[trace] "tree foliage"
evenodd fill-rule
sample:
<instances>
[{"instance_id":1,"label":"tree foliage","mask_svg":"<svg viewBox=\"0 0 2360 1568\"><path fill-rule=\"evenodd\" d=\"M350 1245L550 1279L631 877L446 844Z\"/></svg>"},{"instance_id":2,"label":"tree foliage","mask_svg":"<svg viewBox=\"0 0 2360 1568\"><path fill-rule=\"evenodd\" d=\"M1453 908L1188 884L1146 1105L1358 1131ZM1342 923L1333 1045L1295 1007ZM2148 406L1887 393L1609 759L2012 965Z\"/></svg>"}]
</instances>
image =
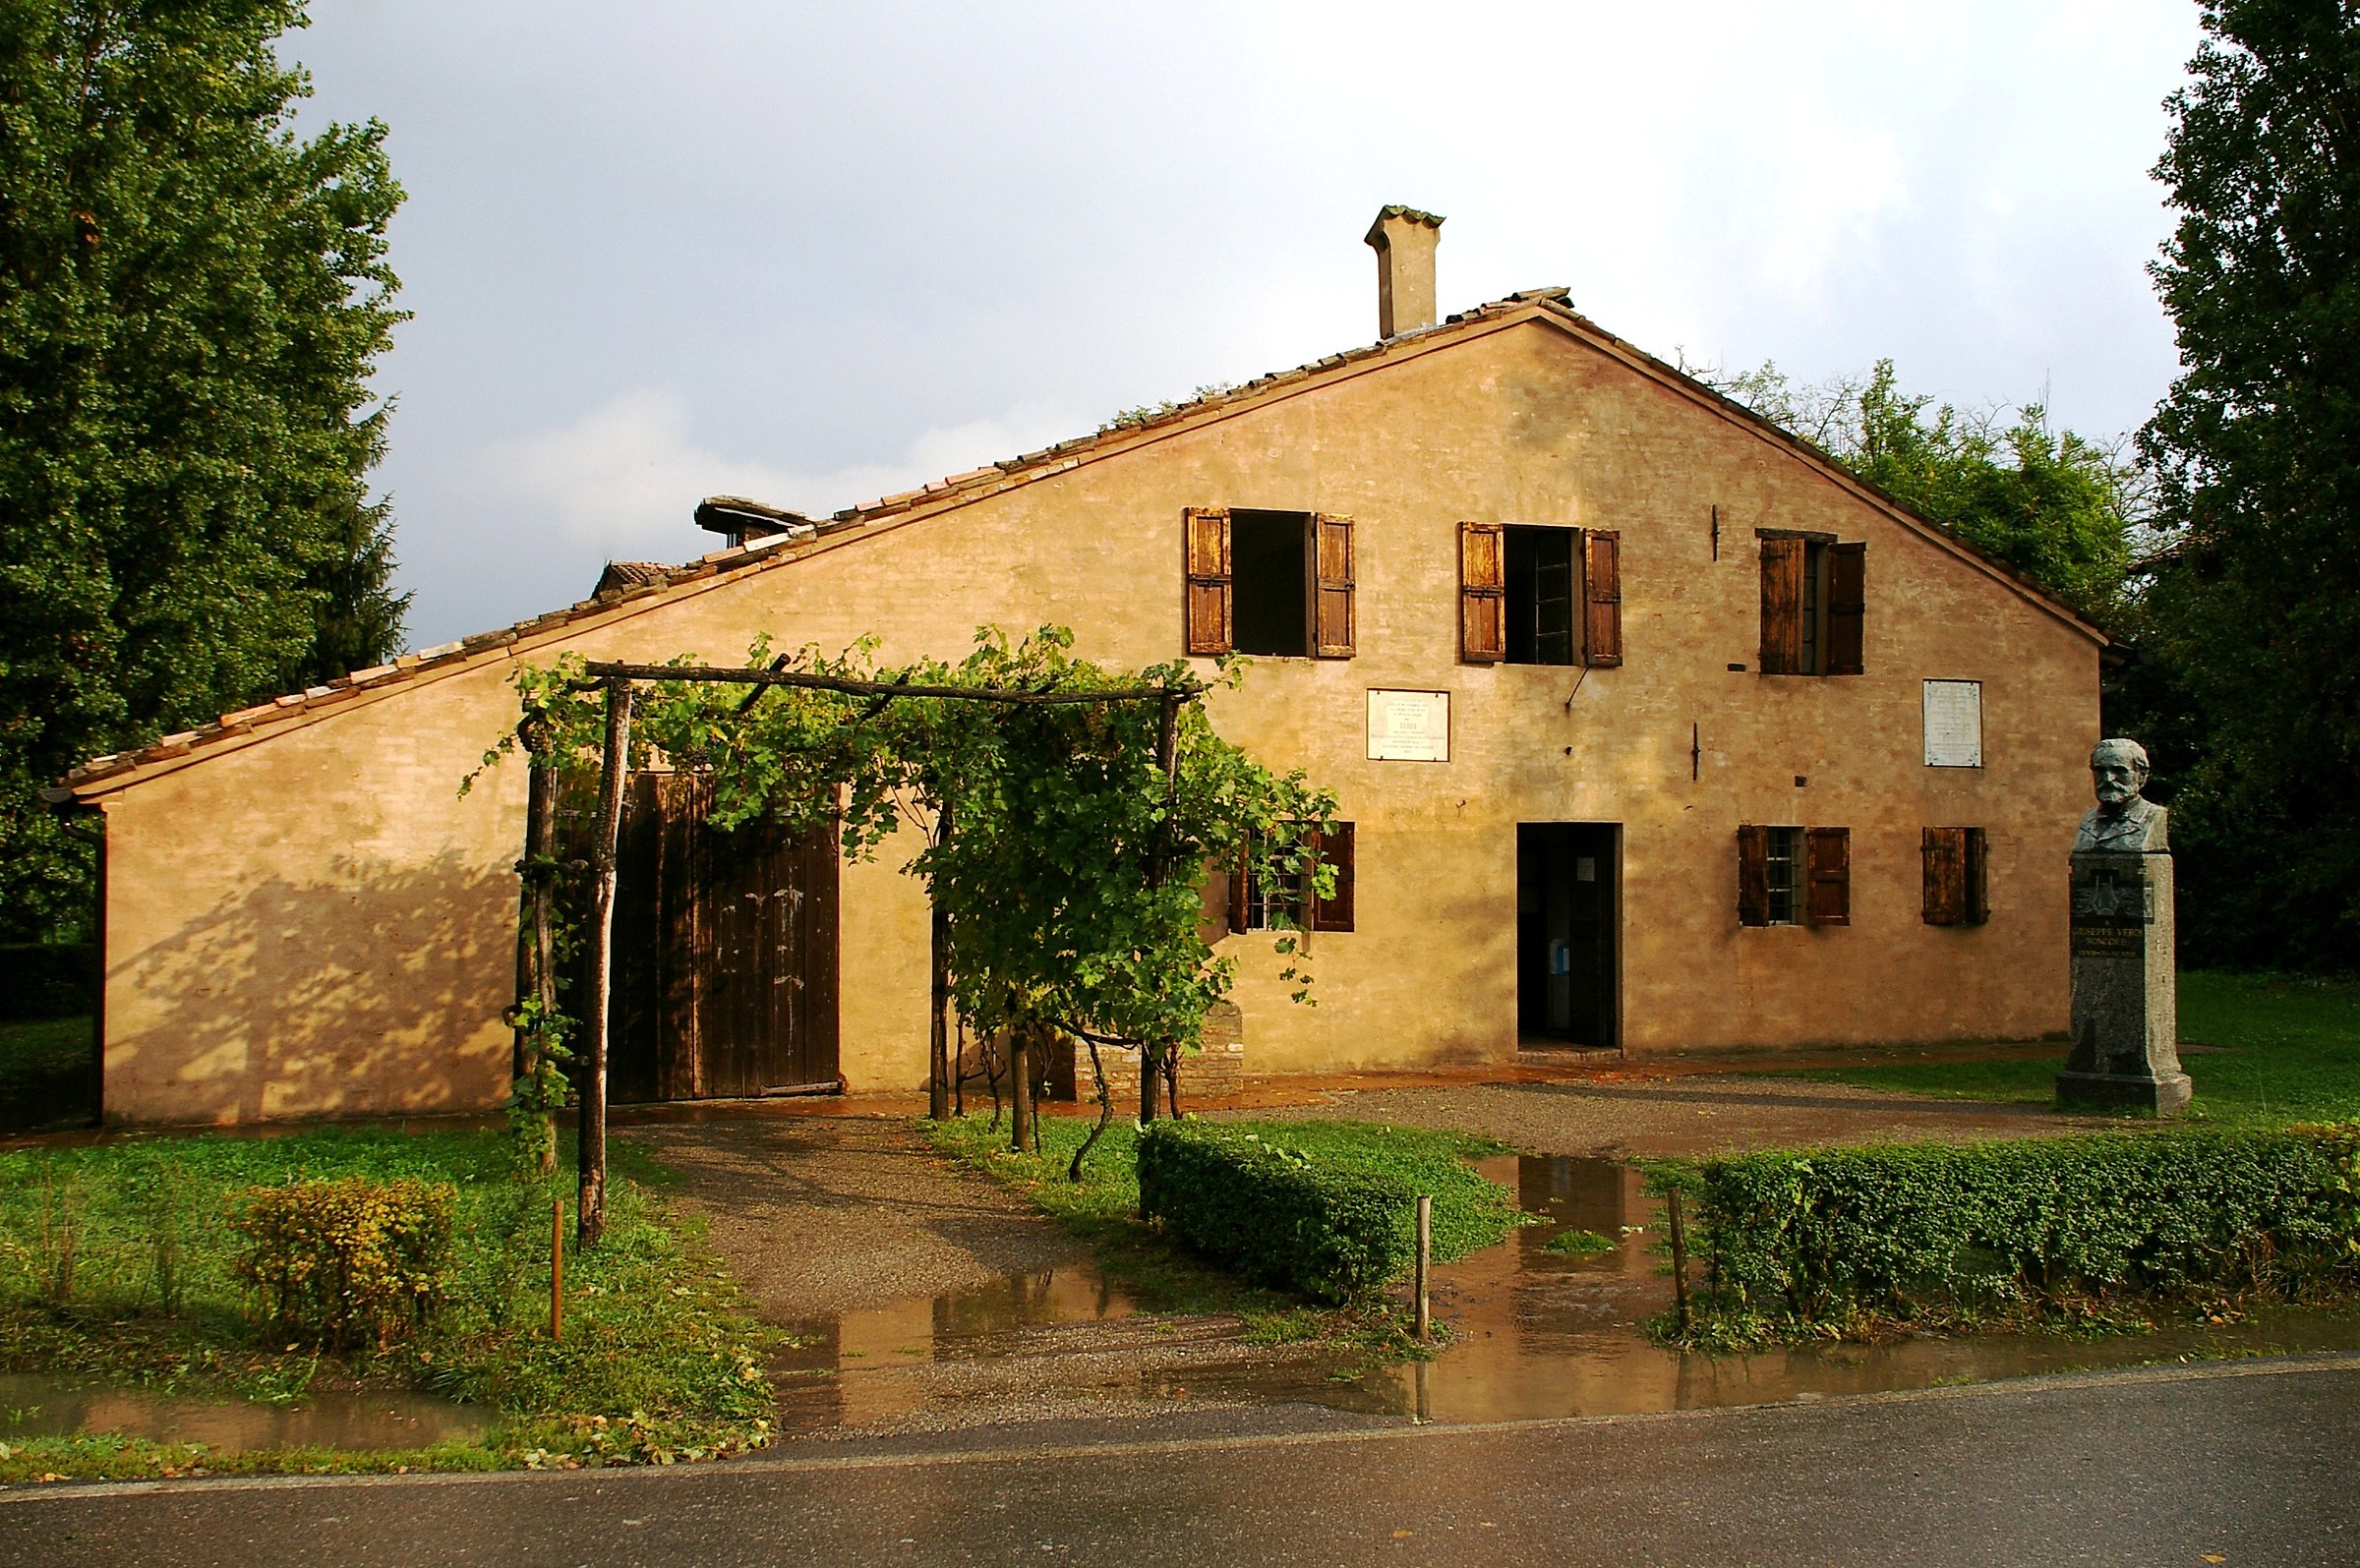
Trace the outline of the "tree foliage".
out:
<instances>
[{"instance_id":1,"label":"tree foliage","mask_svg":"<svg viewBox=\"0 0 2360 1568\"><path fill-rule=\"evenodd\" d=\"M406 597L390 592L389 517L365 483L384 446L385 407L372 406L366 380L396 320L384 229L402 195L387 171L382 124L331 125L305 139L292 130L291 107L310 90L303 73L277 61L270 40L306 20L294 0L9 0L0 7L0 897L15 936L50 932L81 914L87 858L33 798L73 764L383 658L397 645Z\"/></svg>"},{"instance_id":2,"label":"tree foliage","mask_svg":"<svg viewBox=\"0 0 2360 1568\"><path fill-rule=\"evenodd\" d=\"M2052 432L2042 405L1970 412L1899 389L1894 362L1881 359L1865 377L1842 377L1815 385L1798 385L1770 363L1748 373L1704 376L1716 388L1812 443L1927 520L1940 524L2085 615L2105 621L2117 610L2131 558L2130 539L2144 505L2144 489L2136 466L2114 447L2069 432Z\"/></svg>"},{"instance_id":3,"label":"tree foliage","mask_svg":"<svg viewBox=\"0 0 2360 1568\"><path fill-rule=\"evenodd\" d=\"M2175 325L2183 372L2140 440L2157 476L2162 552L2136 629L2155 663L2127 693L2126 722L2153 735L2159 773L2178 776L2173 836L2180 852L2184 943L2197 960L2348 968L2360 951L2360 826L2351 807L2360 779L2360 9L2346 0L2239 0L2204 8L2206 39L2169 105L2176 123L2155 175L2168 185L2179 221L2153 272Z\"/></svg>"},{"instance_id":4,"label":"tree foliage","mask_svg":"<svg viewBox=\"0 0 2360 1568\"><path fill-rule=\"evenodd\" d=\"M1332 826L1333 799L1296 772L1276 775L1219 737L1197 699L1177 702L1173 776L1159 765L1160 703L1155 699L1028 706L956 698L852 696L797 687L753 688L683 680L643 685L633 703L633 766L661 760L711 775L715 825L726 829L766 817L799 832L832 825L849 856L869 857L905 825L925 836L908 867L949 915L949 962L961 1014L976 1031L1039 1027L1099 1035L1161 1052L1197 1045L1206 1011L1234 985L1237 963L1205 941L1203 890L1211 868L1247 864L1266 884L1296 883L1332 897L1334 870L1313 864L1313 830ZM1185 663L1117 671L1072 657L1070 632L1051 625L1017 641L986 627L966 659L880 668L866 644L836 658L801 649L789 668L855 680L1041 693L1186 688L1194 677ZM550 668L521 669L516 680L524 705L551 716L555 753L582 770L599 764L605 705L576 655ZM1272 940L1301 1002L1310 994L1295 936L1282 930ZM749 650L749 668L774 665L767 640ZM1244 677L1243 663L1223 666L1225 684Z\"/></svg>"}]
</instances>

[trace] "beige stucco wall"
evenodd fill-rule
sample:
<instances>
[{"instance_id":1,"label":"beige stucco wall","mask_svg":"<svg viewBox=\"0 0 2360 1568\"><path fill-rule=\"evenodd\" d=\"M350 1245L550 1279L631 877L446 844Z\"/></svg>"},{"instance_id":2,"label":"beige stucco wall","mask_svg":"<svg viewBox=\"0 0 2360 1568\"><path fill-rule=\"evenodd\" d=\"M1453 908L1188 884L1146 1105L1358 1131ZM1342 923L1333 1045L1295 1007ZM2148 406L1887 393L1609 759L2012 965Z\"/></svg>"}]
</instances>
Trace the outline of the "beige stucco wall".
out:
<instances>
[{"instance_id":1,"label":"beige stucco wall","mask_svg":"<svg viewBox=\"0 0 2360 1568\"><path fill-rule=\"evenodd\" d=\"M1358 658L1258 662L1243 691L1213 698L1216 725L1272 766L1304 765L1358 825L1358 930L1314 939L1317 1009L1292 1006L1269 961L1249 961L1240 989L1251 1071L1500 1059L1514 1051L1514 825L1551 819L1623 824L1623 1038L1633 1056L1674 1048L2036 1036L2066 1024L2065 861L2098 716L2094 640L1759 435L1540 319L1529 319L1321 380L952 510L840 536L799 561L669 591L573 626L523 656L738 658L756 633L834 648L874 632L884 660L962 653L975 624L1071 624L1084 656L1131 667L1171 659L1181 647L1180 508L1213 503L1344 513L1357 519ZM506 659L325 710L306 724L110 794L106 1105L119 1121L191 1121L491 1106L504 1093L521 770L508 764L462 801L456 783L515 717ZM1461 520L1584 525L1622 531L1625 665L1608 670L1457 664L1456 531ZM924 1075L924 900L893 845L843 883L842 1065L855 1090L913 1088ZM1816 529L1868 542L1864 676L1818 679L1751 674L1759 632L1755 528ZM1742 822L1850 827L1854 861L1850 927L1740 929L1735 918L1735 829ZM1918 828L1980 824L1991 834L1991 923L1933 929L1918 920ZM1453 760L1444 764L1365 760L1365 691L1386 685L1453 693ZM1920 680L1982 680L1985 768L1938 771L1921 766ZM1690 725L1701 739L1701 778L1689 781Z\"/></svg>"}]
</instances>

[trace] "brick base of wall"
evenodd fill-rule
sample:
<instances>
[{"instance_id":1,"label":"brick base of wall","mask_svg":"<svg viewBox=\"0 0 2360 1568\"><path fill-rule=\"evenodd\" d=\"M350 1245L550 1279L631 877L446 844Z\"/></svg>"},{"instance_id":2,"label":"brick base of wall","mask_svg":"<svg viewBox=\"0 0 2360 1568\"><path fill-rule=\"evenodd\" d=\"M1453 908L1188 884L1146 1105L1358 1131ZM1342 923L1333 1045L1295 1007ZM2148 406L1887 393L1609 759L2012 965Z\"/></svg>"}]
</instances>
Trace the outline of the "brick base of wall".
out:
<instances>
[{"instance_id":1,"label":"brick base of wall","mask_svg":"<svg viewBox=\"0 0 2360 1568\"><path fill-rule=\"evenodd\" d=\"M1183 1053L1179 1066L1178 1086L1184 1110L1193 1100L1224 1098L1242 1092L1244 1053L1242 1013L1233 1003L1217 1003L1207 1016L1202 1050ZM1093 1098L1087 1049L1061 1038L1054 1047L1044 1075L1048 1099ZM1101 1047L1100 1062L1107 1080L1109 1097L1118 1111L1135 1110L1138 1102L1140 1058L1136 1052Z\"/></svg>"}]
</instances>

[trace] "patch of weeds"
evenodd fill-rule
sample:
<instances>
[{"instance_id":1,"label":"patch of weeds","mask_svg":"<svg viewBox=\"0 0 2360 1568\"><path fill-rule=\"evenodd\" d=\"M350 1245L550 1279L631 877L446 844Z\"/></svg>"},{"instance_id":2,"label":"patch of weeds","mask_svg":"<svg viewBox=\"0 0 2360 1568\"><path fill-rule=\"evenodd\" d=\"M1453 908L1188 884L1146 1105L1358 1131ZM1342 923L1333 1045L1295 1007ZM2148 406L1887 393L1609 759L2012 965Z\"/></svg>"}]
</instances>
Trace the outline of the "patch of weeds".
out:
<instances>
[{"instance_id":1,"label":"patch of weeds","mask_svg":"<svg viewBox=\"0 0 2360 1568\"><path fill-rule=\"evenodd\" d=\"M1617 1241L1594 1231L1576 1228L1564 1231L1543 1245L1541 1250L1551 1253L1580 1256L1616 1250L1619 1245Z\"/></svg>"},{"instance_id":2,"label":"patch of weeds","mask_svg":"<svg viewBox=\"0 0 2360 1568\"><path fill-rule=\"evenodd\" d=\"M549 1241L553 1199L572 1200L572 1176L521 1176L501 1133L326 1130L270 1137L139 1137L76 1149L0 1152L0 1368L175 1395L296 1404L313 1392L407 1386L493 1413L480 1439L395 1454L268 1449L224 1456L114 1437L48 1437L11 1444L0 1475L130 1476L455 1468L670 1462L762 1446L774 1398L763 1365L775 1338L707 1251L701 1223L674 1214L654 1190L663 1168L627 1143L615 1143L603 1245L567 1255L564 1336L549 1339ZM265 1337L235 1271L238 1240L226 1223L244 1190L295 1180L356 1178L444 1185L454 1193L456 1249L445 1306L406 1341L336 1357ZM70 1278L59 1260L71 1236Z\"/></svg>"}]
</instances>

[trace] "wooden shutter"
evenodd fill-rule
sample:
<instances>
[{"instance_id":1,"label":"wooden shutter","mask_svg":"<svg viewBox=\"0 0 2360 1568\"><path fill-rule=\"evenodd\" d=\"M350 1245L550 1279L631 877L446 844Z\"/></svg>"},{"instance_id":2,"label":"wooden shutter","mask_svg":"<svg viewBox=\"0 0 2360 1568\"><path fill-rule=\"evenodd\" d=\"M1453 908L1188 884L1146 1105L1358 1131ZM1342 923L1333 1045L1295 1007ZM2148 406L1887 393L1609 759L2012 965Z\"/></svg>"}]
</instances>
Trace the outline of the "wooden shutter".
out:
<instances>
[{"instance_id":1,"label":"wooden shutter","mask_svg":"<svg viewBox=\"0 0 2360 1568\"><path fill-rule=\"evenodd\" d=\"M1760 602L1761 619L1759 667L1762 673L1799 673L1801 660L1803 580L1806 561L1806 542L1800 539L1767 538L1760 540Z\"/></svg>"},{"instance_id":2,"label":"wooden shutter","mask_svg":"<svg viewBox=\"0 0 2360 1568\"><path fill-rule=\"evenodd\" d=\"M1229 927L1232 932L1243 932L1251 929L1252 897L1251 841L1240 845L1229 879Z\"/></svg>"},{"instance_id":3,"label":"wooden shutter","mask_svg":"<svg viewBox=\"0 0 2360 1568\"><path fill-rule=\"evenodd\" d=\"M1987 923L1989 916L1988 888L1988 843L1986 830L1977 827L1965 829L1965 865L1966 923L1976 925Z\"/></svg>"},{"instance_id":4,"label":"wooden shutter","mask_svg":"<svg viewBox=\"0 0 2360 1568\"><path fill-rule=\"evenodd\" d=\"M1930 925L1953 925L1967 922L1967 829L1927 826L1921 830L1921 912L1923 922Z\"/></svg>"},{"instance_id":5,"label":"wooden shutter","mask_svg":"<svg viewBox=\"0 0 2360 1568\"><path fill-rule=\"evenodd\" d=\"M1769 895L1767 881L1767 827L1746 825L1738 828L1738 854L1739 870L1738 910L1740 926L1767 926L1769 922Z\"/></svg>"},{"instance_id":6,"label":"wooden shutter","mask_svg":"<svg viewBox=\"0 0 2360 1568\"><path fill-rule=\"evenodd\" d=\"M1354 552L1353 524L1349 517L1319 515L1314 518L1315 545L1315 655L1322 658L1349 658L1355 653Z\"/></svg>"},{"instance_id":7,"label":"wooden shutter","mask_svg":"<svg viewBox=\"0 0 2360 1568\"><path fill-rule=\"evenodd\" d=\"M1314 834L1315 863L1325 862L1335 869L1336 892L1331 899L1315 899L1310 925L1314 931L1353 931L1355 915L1355 824L1341 821L1331 831Z\"/></svg>"},{"instance_id":8,"label":"wooden shutter","mask_svg":"<svg viewBox=\"0 0 2360 1568\"><path fill-rule=\"evenodd\" d=\"M1584 581L1584 664L1593 667L1617 667L1622 663L1622 617L1619 559L1620 532L1591 530L1582 535Z\"/></svg>"},{"instance_id":9,"label":"wooden shutter","mask_svg":"<svg viewBox=\"0 0 2360 1568\"><path fill-rule=\"evenodd\" d=\"M1498 663L1505 658L1504 536L1501 524L1461 523L1461 660L1470 663Z\"/></svg>"},{"instance_id":10,"label":"wooden shutter","mask_svg":"<svg viewBox=\"0 0 2360 1568\"><path fill-rule=\"evenodd\" d=\"M1189 508L1185 510L1186 601L1186 652L1191 655L1217 655L1230 652L1233 642L1232 548L1230 514L1227 508Z\"/></svg>"},{"instance_id":11,"label":"wooden shutter","mask_svg":"<svg viewBox=\"0 0 2360 1568\"><path fill-rule=\"evenodd\" d=\"M1812 828L1807 831L1808 891L1806 923L1814 926L1849 925L1849 830L1844 828Z\"/></svg>"},{"instance_id":12,"label":"wooden shutter","mask_svg":"<svg viewBox=\"0 0 2360 1568\"><path fill-rule=\"evenodd\" d=\"M1832 675L1863 673L1864 587L1864 543L1837 543L1828 547L1828 600L1824 673Z\"/></svg>"}]
</instances>

